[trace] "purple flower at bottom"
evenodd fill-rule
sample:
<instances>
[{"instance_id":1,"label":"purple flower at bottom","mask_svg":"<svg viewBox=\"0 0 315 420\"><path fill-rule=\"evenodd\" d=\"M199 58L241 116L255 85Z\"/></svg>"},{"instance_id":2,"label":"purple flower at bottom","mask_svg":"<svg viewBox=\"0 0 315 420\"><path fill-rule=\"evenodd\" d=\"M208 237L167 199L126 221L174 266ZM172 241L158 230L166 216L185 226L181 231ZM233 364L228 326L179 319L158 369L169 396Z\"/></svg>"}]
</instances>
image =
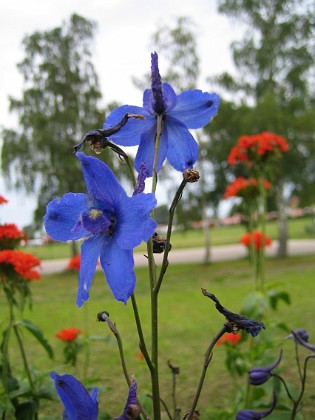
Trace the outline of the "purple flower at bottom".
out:
<instances>
[{"instance_id":1,"label":"purple flower at bottom","mask_svg":"<svg viewBox=\"0 0 315 420\"><path fill-rule=\"evenodd\" d=\"M81 261L79 275L79 284L76 304L81 307L89 297L89 290L91 286L99 256L102 269L114 296L119 301L126 302L133 293L135 284L133 249L143 241L148 241L153 234L157 225L155 221L150 218L150 214L156 203L155 195L140 193L131 197L127 195L108 166L100 160L82 153L76 154L81 164L88 193L67 193L60 200L54 199L47 206L44 220L46 231L53 239L64 242L71 240L86 239L81 247Z\"/></svg>"},{"instance_id":2,"label":"purple flower at bottom","mask_svg":"<svg viewBox=\"0 0 315 420\"><path fill-rule=\"evenodd\" d=\"M305 329L296 329L298 330L294 330L291 332L293 333L286 337L286 339L296 338L295 337L297 336L303 340L303 341L308 342L309 336L309 335Z\"/></svg>"},{"instance_id":3,"label":"purple flower at bottom","mask_svg":"<svg viewBox=\"0 0 315 420\"><path fill-rule=\"evenodd\" d=\"M258 412L250 410L242 410L237 414L236 419L237 420L256 420L264 418L268 416L275 409L277 402L277 398L275 392L273 395L273 401L271 407L267 410L262 412Z\"/></svg>"},{"instance_id":4,"label":"purple flower at bottom","mask_svg":"<svg viewBox=\"0 0 315 420\"><path fill-rule=\"evenodd\" d=\"M279 365L280 362L282 357L282 350L281 350L278 358L274 363L269 366L265 367L260 367L252 368L249 372L249 380L250 384L255 386L263 384L268 381L268 380L272 375L272 370Z\"/></svg>"},{"instance_id":5,"label":"purple flower at bottom","mask_svg":"<svg viewBox=\"0 0 315 420\"><path fill-rule=\"evenodd\" d=\"M138 173L142 162L146 165L148 176L152 176L154 153L154 142L157 126L157 117L162 116L163 124L156 171L159 172L166 158L176 170L183 172L187 169L192 167L198 158L198 144L188 130L201 128L205 126L217 112L220 104L220 99L217 94L204 92L200 90L188 90L176 95L171 85L161 81L158 65L158 55L154 52L151 56L151 89L145 89L143 96L143 107L124 105L113 110L108 117L104 124L104 129L114 126L120 121L125 114L133 114L142 115L144 119L132 119L117 132L111 135L111 139L114 143L124 146L132 146L139 145L134 165Z\"/></svg>"},{"instance_id":6,"label":"purple flower at bottom","mask_svg":"<svg viewBox=\"0 0 315 420\"><path fill-rule=\"evenodd\" d=\"M98 414L98 388L93 388L90 395L84 386L74 377L68 374L60 375L55 372L51 372L50 376L54 381L55 387L64 406L64 414L63 418L69 420L97 420Z\"/></svg>"},{"instance_id":7,"label":"purple flower at bottom","mask_svg":"<svg viewBox=\"0 0 315 420\"><path fill-rule=\"evenodd\" d=\"M131 418L138 418L140 413L140 408L137 401L137 384L134 380L130 387L128 397L123 413L118 417L113 420L128 420Z\"/></svg>"},{"instance_id":8,"label":"purple flower at bottom","mask_svg":"<svg viewBox=\"0 0 315 420\"><path fill-rule=\"evenodd\" d=\"M295 330L297 331L292 331L292 334L295 340L295 342L312 351L313 352L315 352L315 346L310 344L305 340L302 338L303 336L299 331L301 330ZM308 340L308 335L307 338ZM304 336L305 338L305 335Z\"/></svg>"}]
</instances>

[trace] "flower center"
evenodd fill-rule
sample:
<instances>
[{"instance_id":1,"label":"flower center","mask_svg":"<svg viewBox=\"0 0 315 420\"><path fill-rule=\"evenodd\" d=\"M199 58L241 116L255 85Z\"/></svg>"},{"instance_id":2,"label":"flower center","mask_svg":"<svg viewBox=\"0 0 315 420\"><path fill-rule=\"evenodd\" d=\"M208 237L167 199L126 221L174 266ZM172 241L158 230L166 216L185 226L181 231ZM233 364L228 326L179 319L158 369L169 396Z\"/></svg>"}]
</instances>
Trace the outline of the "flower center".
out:
<instances>
[{"instance_id":1,"label":"flower center","mask_svg":"<svg viewBox=\"0 0 315 420\"><path fill-rule=\"evenodd\" d=\"M114 232L116 224L116 219L114 213L105 209L103 210L98 209L94 208L90 208L82 213L81 217L84 228L93 234L98 234L102 233L103 234L112 235Z\"/></svg>"}]
</instances>

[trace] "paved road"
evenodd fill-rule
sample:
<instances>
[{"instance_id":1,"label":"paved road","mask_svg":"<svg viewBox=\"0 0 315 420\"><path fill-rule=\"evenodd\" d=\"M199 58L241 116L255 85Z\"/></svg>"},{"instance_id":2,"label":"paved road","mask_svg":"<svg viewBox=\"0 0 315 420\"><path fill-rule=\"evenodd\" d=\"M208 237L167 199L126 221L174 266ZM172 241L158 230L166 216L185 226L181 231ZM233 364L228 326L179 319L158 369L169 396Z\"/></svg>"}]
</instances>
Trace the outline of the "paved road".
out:
<instances>
[{"instance_id":1,"label":"paved road","mask_svg":"<svg viewBox=\"0 0 315 420\"><path fill-rule=\"evenodd\" d=\"M211 261L233 260L243 258L247 255L247 250L243 245L239 244L229 245L211 247ZM169 263L182 263L203 262L205 257L205 252L204 248L191 248L193 249L172 250L169 255ZM315 254L315 240L310 239L308 240L288 240L288 255L296 255ZM56 272L61 272L65 270L69 259L58 259L52 260L42 261L42 274L50 274ZM147 263L147 258L142 254L136 253L134 256L136 266L145 266ZM277 251L278 245L278 241L273 241L272 245L266 249L266 256L275 256ZM163 255L159 254L156 254L156 263L159 264L162 260Z\"/></svg>"}]
</instances>

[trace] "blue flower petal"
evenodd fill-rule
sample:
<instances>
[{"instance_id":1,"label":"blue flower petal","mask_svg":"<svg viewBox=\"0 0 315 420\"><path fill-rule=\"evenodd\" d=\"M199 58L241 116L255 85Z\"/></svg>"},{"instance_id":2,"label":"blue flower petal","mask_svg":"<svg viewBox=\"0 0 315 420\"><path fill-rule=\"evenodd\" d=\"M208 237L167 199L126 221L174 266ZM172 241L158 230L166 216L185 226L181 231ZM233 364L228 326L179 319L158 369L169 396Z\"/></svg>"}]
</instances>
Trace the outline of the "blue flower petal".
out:
<instances>
[{"instance_id":1,"label":"blue flower petal","mask_svg":"<svg viewBox=\"0 0 315 420\"><path fill-rule=\"evenodd\" d=\"M115 143L125 146L132 146L139 145L142 133L150 127L153 123L155 119L151 114L141 107L134 106L124 105L113 110L109 115L106 120L104 124L104 128L110 127L118 123L123 117L126 113L133 114L138 114L142 115L146 118L143 120L132 118L129 119L125 126L124 126L116 133L112 135L109 139Z\"/></svg>"},{"instance_id":2,"label":"blue flower petal","mask_svg":"<svg viewBox=\"0 0 315 420\"><path fill-rule=\"evenodd\" d=\"M105 163L98 159L90 156L87 156L82 153L77 153L76 156L80 161L86 185L89 193L99 200L115 208L121 196L125 196L126 194L114 174Z\"/></svg>"},{"instance_id":3,"label":"blue flower petal","mask_svg":"<svg viewBox=\"0 0 315 420\"><path fill-rule=\"evenodd\" d=\"M56 389L63 404L65 409L65 418L72 420L97 420L98 414L97 392L96 388L92 390L93 398L91 396L82 384L74 377L70 375L60 375L55 372L51 372L50 376L54 381Z\"/></svg>"},{"instance_id":4,"label":"blue flower petal","mask_svg":"<svg viewBox=\"0 0 315 420\"><path fill-rule=\"evenodd\" d=\"M188 128L193 129L201 128L202 127L209 123L210 119L217 113L220 103L220 99L218 95L214 93L203 92L200 90L189 90L183 92L177 96L177 101L176 105L169 113L172 117L176 118L185 124Z\"/></svg>"},{"instance_id":5,"label":"blue flower petal","mask_svg":"<svg viewBox=\"0 0 315 420\"><path fill-rule=\"evenodd\" d=\"M110 241L110 238L104 235L100 234L92 237L88 239L82 244L81 249L81 256L79 276L79 283L77 296L76 303L78 307L81 307L85 301L87 301L89 297L89 292L95 273L96 267L98 260L102 247L106 247L106 241Z\"/></svg>"},{"instance_id":6,"label":"blue flower petal","mask_svg":"<svg viewBox=\"0 0 315 420\"><path fill-rule=\"evenodd\" d=\"M177 96L174 90L170 84L166 82L163 82L162 86L163 90L163 96L166 108L166 113L170 111L174 108L177 103Z\"/></svg>"},{"instance_id":7,"label":"blue flower petal","mask_svg":"<svg viewBox=\"0 0 315 420\"><path fill-rule=\"evenodd\" d=\"M165 125L166 134L168 138L168 145L167 158L170 164L177 170L183 172L187 169L192 167L198 158L198 145L197 143L184 124L179 121L168 116L167 121Z\"/></svg>"},{"instance_id":8,"label":"blue flower petal","mask_svg":"<svg viewBox=\"0 0 315 420\"><path fill-rule=\"evenodd\" d=\"M119 224L115 233L115 237L120 248L125 249L132 249L137 246L143 241L147 242L153 234L156 227L157 223L149 217L150 214L157 202L154 194L139 194L132 197L127 197L124 201L120 208L120 211L118 216Z\"/></svg>"},{"instance_id":9,"label":"blue flower petal","mask_svg":"<svg viewBox=\"0 0 315 420\"><path fill-rule=\"evenodd\" d=\"M134 165L137 171L139 172L141 163L144 163L146 167L147 171L147 176L151 178L152 174L154 157L154 139L156 131L156 122L155 125L151 127L151 129L143 133L139 147L135 158ZM167 149L168 148L167 137L163 132L160 141L160 145L158 153L157 172L159 172L161 168L166 157Z\"/></svg>"},{"instance_id":10,"label":"blue flower petal","mask_svg":"<svg viewBox=\"0 0 315 420\"><path fill-rule=\"evenodd\" d=\"M125 303L133 293L136 281L134 270L134 262L132 250L122 250L113 238L106 246L102 248L100 258L101 265L105 273L106 279L113 294L116 299Z\"/></svg>"},{"instance_id":11,"label":"blue flower petal","mask_svg":"<svg viewBox=\"0 0 315 420\"><path fill-rule=\"evenodd\" d=\"M46 231L54 240L65 242L69 240L77 240L89 234L80 224L80 216L83 211L86 210L85 198L85 194L79 193L78 194L72 193L67 193L60 200L56 199L52 200L46 207L46 213L44 217L44 222Z\"/></svg>"}]
</instances>

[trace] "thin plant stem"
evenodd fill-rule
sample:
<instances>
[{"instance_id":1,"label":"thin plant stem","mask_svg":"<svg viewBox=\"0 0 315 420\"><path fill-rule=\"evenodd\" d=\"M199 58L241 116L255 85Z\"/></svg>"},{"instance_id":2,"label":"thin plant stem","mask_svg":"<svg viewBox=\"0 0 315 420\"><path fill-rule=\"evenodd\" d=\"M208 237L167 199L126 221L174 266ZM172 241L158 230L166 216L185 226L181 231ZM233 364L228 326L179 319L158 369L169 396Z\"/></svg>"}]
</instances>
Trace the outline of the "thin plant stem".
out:
<instances>
[{"instance_id":1,"label":"thin plant stem","mask_svg":"<svg viewBox=\"0 0 315 420\"><path fill-rule=\"evenodd\" d=\"M173 222L176 207L181 198L184 189L187 183L186 179L183 179L175 195L171 205L169 209L169 216L167 232L166 237L165 249L162 263L160 272L155 288L156 293L158 293L160 289L162 282L168 266L168 256L170 249L170 241L172 232Z\"/></svg>"},{"instance_id":2,"label":"thin plant stem","mask_svg":"<svg viewBox=\"0 0 315 420\"><path fill-rule=\"evenodd\" d=\"M14 323L13 327L19 346L21 353L25 370L28 378L29 384L34 396L35 396L35 389L34 385L30 371L27 359L26 354L24 347L23 342L21 338L18 326L15 324Z\"/></svg>"},{"instance_id":3,"label":"thin plant stem","mask_svg":"<svg viewBox=\"0 0 315 420\"><path fill-rule=\"evenodd\" d=\"M204 382L207 370L212 358L212 351L215 345L220 338L222 336L227 332L229 331L227 326L225 325L224 325L217 335L214 337L209 346L205 354L203 366L198 386L189 414L187 418L187 420L191 420L196 409L201 392Z\"/></svg>"},{"instance_id":4,"label":"thin plant stem","mask_svg":"<svg viewBox=\"0 0 315 420\"><path fill-rule=\"evenodd\" d=\"M89 321L88 304L87 304L85 305L84 306L84 328L86 335L87 339L85 339L85 344L84 342L85 348L84 360L83 367L83 379L85 382L88 376L88 371L90 359L90 352L89 333Z\"/></svg>"},{"instance_id":5,"label":"thin plant stem","mask_svg":"<svg viewBox=\"0 0 315 420\"><path fill-rule=\"evenodd\" d=\"M145 341L143 334L142 327L139 314L135 296L135 294L131 295L131 299L133 308L134 315L138 333L140 350L143 354L147 364L151 372L153 368L151 360L149 355L147 349Z\"/></svg>"},{"instance_id":6,"label":"thin plant stem","mask_svg":"<svg viewBox=\"0 0 315 420\"><path fill-rule=\"evenodd\" d=\"M297 366L300 379L300 380L302 384L303 378L302 370L301 368L299 355L298 348L299 344L295 341L295 357Z\"/></svg>"},{"instance_id":7,"label":"thin plant stem","mask_svg":"<svg viewBox=\"0 0 315 420\"><path fill-rule=\"evenodd\" d=\"M280 380L284 387L288 397L293 403L294 405L295 401L290 392L284 379L279 375L275 373L271 373L271 375L275 377L279 380Z\"/></svg>"},{"instance_id":8,"label":"thin plant stem","mask_svg":"<svg viewBox=\"0 0 315 420\"><path fill-rule=\"evenodd\" d=\"M107 313L103 312L99 314L99 319L107 323L110 329L113 333L116 339L118 346L121 363L124 375L129 388L132 384L131 376L129 375L125 359L122 341L118 330L116 326L110 319ZM150 418L148 414L141 405L138 400L138 404L140 408L142 414L144 415L145 419L149 419Z\"/></svg>"},{"instance_id":9,"label":"thin plant stem","mask_svg":"<svg viewBox=\"0 0 315 420\"><path fill-rule=\"evenodd\" d=\"M9 371L9 350L8 352L11 330L12 330L14 321L13 304L11 297L9 295L9 291L5 290L5 294L6 294L9 306L9 324L7 329L8 330L4 332L4 338L2 350L3 358L3 375L2 375L4 387L7 392L9 391L8 385L9 379L8 381Z\"/></svg>"},{"instance_id":10,"label":"thin plant stem","mask_svg":"<svg viewBox=\"0 0 315 420\"><path fill-rule=\"evenodd\" d=\"M124 159L129 171L131 178L131 180L134 188L136 185L136 180L134 172L132 167L131 164L129 157L127 155L122 157L124 158Z\"/></svg>"},{"instance_id":11,"label":"thin plant stem","mask_svg":"<svg viewBox=\"0 0 315 420\"><path fill-rule=\"evenodd\" d=\"M259 251L258 262L260 286L260 291L264 293L265 287L265 246L266 224L265 222L266 220L265 214L266 210L266 192L263 183L263 179L259 180L259 178L257 179L260 195L260 205L258 209L259 213L259 218L260 226L262 234L262 241L261 246Z\"/></svg>"},{"instance_id":12,"label":"thin plant stem","mask_svg":"<svg viewBox=\"0 0 315 420\"><path fill-rule=\"evenodd\" d=\"M151 357L152 367L151 374L152 392L153 406L154 420L161 420L160 400L159 377L158 354L158 293L155 289L156 283L156 267L153 252L152 238L147 243L147 247L149 270L151 294ZM157 115L157 125L154 143L154 155L152 173L152 193L156 193L157 179L157 175L156 170L157 168L159 148L163 125L162 115ZM154 213L152 210L152 217Z\"/></svg>"},{"instance_id":13,"label":"thin plant stem","mask_svg":"<svg viewBox=\"0 0 315 420\"><path fill-rule=\"evenodd\" d=\"M298 397L294 403L291 415L291 420L292 420L296 417L295 416L299 410L299 407L304 394L305 388L306 379L307 373L307 364L310 359L315 357L314 353L305 359L304 363L303 376L302 375L301 389L300 393Z\"/></svg>"}]
</instances>

